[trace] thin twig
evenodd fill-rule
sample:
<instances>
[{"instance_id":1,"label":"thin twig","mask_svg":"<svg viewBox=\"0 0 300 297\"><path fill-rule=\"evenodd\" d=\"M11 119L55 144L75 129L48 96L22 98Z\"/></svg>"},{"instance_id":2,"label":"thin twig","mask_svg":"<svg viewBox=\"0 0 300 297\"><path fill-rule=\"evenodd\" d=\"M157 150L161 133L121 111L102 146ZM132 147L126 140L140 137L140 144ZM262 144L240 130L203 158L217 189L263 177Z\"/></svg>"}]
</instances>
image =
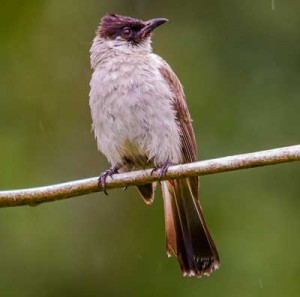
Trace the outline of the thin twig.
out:
<instances>
[{"instance_id":1,"label":"thin twig","mask_svg":"<svg viewBox=\"0 0 300 297\"><path fill-rule=\"evenodd\" d=\"M220 158L186 164L171 166L163 179L165 180L192 176L205 175L250 168L253 167L296 161L300 161L300 144L292 146L263 151ZM27 205L34 206L44 202L48 202L70 198L95 192L101 191L98 186L98 178L95 177L48 186L20 190L4 191L0 191L0 207L9 207ZM107 180L107 189L143 184L159 180L159 172L155 172L151 175L151 169L146 170L117 174Z\"/></svg>"}]
</instances>

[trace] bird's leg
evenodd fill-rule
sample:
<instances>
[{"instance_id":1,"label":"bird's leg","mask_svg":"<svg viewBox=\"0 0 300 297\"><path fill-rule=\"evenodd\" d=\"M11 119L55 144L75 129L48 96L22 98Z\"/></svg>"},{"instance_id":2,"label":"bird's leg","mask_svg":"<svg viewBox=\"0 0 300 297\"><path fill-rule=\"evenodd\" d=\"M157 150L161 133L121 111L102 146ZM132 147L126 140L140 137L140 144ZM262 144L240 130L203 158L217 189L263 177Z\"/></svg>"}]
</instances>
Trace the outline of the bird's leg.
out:
<instances>
[{"instance_id":1,"label":"bird's leg","mask_svg":"<svg viewBox=\"0 0 300 297\"><path fill-rule=\"evenodd\" d=\"M156 170L160 170L159 176L160 180L164 177L168 170L168 169L172 164L171 162L167 161L163 163L157 167L152 170L151 173L152 175L152 173L158 171Z\"/></svg>"},{"instance_id":2,"label":"bird's leg","mask_svg":"<svg viewBox=\"0 0 300 297\"><path fill-rule=\"evenodd\" d=\"M108 194L106 190L106 180L108 176L112 178L113 175L117 173L119 168L116 166L115 166L101 173L98 179L98 184L99 188L101 188L105 194L105 195L109 195Z\"/></svg>"}]
</instances>

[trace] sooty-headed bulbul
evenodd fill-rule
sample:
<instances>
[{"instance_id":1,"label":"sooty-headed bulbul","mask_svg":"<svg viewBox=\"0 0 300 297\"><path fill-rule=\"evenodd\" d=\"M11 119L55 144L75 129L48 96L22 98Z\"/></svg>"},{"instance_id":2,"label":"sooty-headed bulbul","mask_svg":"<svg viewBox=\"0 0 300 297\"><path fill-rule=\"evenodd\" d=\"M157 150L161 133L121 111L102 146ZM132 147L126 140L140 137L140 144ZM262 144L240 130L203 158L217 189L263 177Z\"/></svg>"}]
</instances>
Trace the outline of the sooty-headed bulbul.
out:
<instances>
[{"instance_id":1,"label":"sooty-headed bulbul","mask_svg":"<svg viewBox=\"0 0 300 297\"><path fill-rule=\"evenodd\" d=\"M107 177L117 173L153 167L160 171L161 177L165 174L171 164L179 164L197 161L197 151L195 138L190 115L181 83L169 65L160 57L152 52L151 41L151 33L155 29L169 20L162 18L157 18L146 21L114 14L108 14L102 17L90 50L91 66L93 70L90 86L89 102L93 121L92 125L99 150L106 156L112 167L100 175L99 182L104 190ZM219 267L219 256L212 238L207 227L198 198L198 176L166 181L161 181L164 203L166 242L167 255L177 257L184 276L197 276L208 275ZM156 182L137 186L138 190L145 202L149 204L153 203Z\"/></svg>"}]
</instances>

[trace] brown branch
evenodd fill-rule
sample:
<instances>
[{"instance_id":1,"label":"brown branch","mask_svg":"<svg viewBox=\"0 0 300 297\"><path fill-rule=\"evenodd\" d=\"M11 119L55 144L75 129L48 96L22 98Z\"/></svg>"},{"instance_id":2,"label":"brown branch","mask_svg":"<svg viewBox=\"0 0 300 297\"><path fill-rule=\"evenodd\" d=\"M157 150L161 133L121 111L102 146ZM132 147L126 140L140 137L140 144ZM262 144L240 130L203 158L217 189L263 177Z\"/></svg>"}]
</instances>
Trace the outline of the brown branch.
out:
<instances>
[{"instance_id":1,"label":"brown branch","mask_svg":"<svg viewBox=\"0 0 300 297\"><path fill-rule=\"evenodd\" d=\"M173 179L183 177L212 174L249 168L276 164L300 160L300 144L292 146L257 152L238 155L196 162L187 164L183 164L170 167L167 173L163 179ZM100 191L102 190L98 188L98 178L95 177L48 186L18 190L0 191L0 207L9 207L26 205L34 206L44 202L49 202L74 197ZM125 173L114 175L112 180L109 178L107 182L107 189L143 184L159 180L159 172L155 172L151 175L151 169Z\"/></svg>"}]
</instances>

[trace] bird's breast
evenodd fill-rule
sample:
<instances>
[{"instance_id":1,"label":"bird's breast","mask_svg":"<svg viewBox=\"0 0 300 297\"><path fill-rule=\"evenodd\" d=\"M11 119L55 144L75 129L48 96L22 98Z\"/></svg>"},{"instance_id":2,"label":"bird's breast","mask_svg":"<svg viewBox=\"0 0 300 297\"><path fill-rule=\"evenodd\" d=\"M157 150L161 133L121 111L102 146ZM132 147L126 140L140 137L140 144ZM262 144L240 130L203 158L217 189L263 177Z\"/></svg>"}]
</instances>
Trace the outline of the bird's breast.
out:
<instances>
[{"instance_id":1,"label":"bird's breast","mask_svg":"<svg viewBox=\"0 0 300 297\"><path fill-rule=\"evenodd\" d=\"M176 119L176 114L172 104L172 94L167 84L161 75L159 69L159 61L148 59L142 56L133 58L127 57L112 59L102 64L94 71L91 82L90 103L93 121L93 126L99 149L110 159L120 159L125 157L134 159L134 158L147 156L148 159L154 159L159 155L162 162L171 159L178 162L180 151L174 147L180 147L179 142L180 141Z\"/></svg>"}]
</instances>

